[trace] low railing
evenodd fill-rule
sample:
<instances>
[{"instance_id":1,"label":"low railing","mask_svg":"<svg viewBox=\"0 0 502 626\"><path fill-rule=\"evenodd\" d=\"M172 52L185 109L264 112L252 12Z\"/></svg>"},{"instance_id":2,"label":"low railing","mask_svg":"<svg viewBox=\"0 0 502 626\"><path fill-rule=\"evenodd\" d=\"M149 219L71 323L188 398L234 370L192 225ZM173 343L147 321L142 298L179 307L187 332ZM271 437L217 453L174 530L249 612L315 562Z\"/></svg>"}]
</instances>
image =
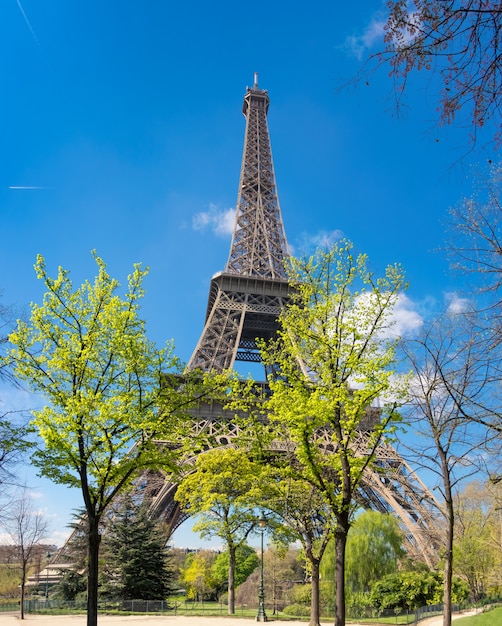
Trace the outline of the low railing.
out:
<instances>
[{"instance_id":1,"label":"low railing","mask_svg":"<svg viewBox=\"0 0 502 626\"><path fill-rule=\"evenodd\" d=\"M167 615L198 616L209 616L226 615L229 607L224 603L179 601L172 599L170 601L156 600L100 600L98 607L99 612L107 612L133 614L149 613ZM380 611L366 607L351 607L347 609L347 619L351 621L366 620L370 621L392 617L393 624L402 625L409 625L418 624L423 620L434 616L443 614L443 604L423 606L416 610L402 611L390 610ZM24 602L25 613L86 613L86 602L72 602L49 599L29 599ZM235 604L235 615L242 617L251 617L256 614L257 605L249 604ZM266 604L265 609L267 614L275 619L286 617L291 620L294 616L287 611L273 611L273 607ZM10 612L19 611L19 601L14 601L0 605L0 612ZM294 617L298 619L308 619L310 614L310 606L305 604L304 611L295 611ZM473 608L461 605L452 605L452 611L456 613ZM330 620L332 616L328 613L323 614L322 619ZM297 603L296 607L301 608Z\"/></svg>"}]
</instances>

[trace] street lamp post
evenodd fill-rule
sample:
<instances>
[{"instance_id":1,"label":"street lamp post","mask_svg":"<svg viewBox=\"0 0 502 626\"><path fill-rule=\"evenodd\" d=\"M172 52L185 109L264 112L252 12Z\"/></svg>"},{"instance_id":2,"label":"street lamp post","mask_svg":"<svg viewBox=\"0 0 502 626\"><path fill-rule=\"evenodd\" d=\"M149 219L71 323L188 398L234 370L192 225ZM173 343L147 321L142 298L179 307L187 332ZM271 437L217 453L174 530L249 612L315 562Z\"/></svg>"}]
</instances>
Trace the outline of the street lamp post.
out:
<instances>
[{"instance_id":1,"label":"street lamp post","mask_svg":"<svg viewBox=\"0 0 502 626\"><path fill-rule=\"evenodd\" d=\"M50 552L47 553L46 573L46 586L45 595L46 601L48 600L48 596L49 576L49 564L51 556Z\"/></svg>"},{"instance_id":2,"label":"street lamp post","mask_svg":"<svg viewBox=\"0 0 502 626\"><path fill-rule=\"evenodd\" d=\"M265 610L264 583L264 534L266 527L267 522L266 518L262 515L258 522L259 529L261 533L261 558L260 581L258 599L258 612L256 617L256 621L261 622L268 622Z\"/></svg>"}]
</instances>

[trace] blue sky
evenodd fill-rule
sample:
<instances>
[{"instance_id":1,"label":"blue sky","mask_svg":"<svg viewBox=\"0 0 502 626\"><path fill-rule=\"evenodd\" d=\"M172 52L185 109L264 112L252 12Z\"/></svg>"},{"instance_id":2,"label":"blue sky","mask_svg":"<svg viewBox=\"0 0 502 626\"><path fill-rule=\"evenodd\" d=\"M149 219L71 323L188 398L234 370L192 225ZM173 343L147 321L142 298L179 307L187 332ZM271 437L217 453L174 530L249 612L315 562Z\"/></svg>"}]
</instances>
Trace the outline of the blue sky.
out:
<instances>
[{"instance_id":1,"label":"blue sky","mask_svg":"<svg viewBox=\"0 0 502 626\"><path fill-rule=\"evenodd\" d=\"M32 267L38 252L43 255L52 274L59 264L70 270L75 284L94 276L95 266L89 251L96 248L112 275L124 282L135 261L151 267L143 309L150 338L161 344L173 337L179 357L188 361L202 329L211 274L224 269L230 245L229 216L235 206L245 126L241 108L246 85L252 85L254 71L270 96L269 125L280 202L289 243L298 255L341 234L351 239L379 272L388 263L400 262L411 284L401 312L404 326L454 300L460 288L439 249L445 244L444 222L448 208L471 192L470 164L484 163L489 155L474 153L454 166L468 148L466 131L435 127L437 85L427 76L411 81L406 114L395 116L391 81L385 69L343 90L338 89L355 75L366 55L379 47L384 1L364 0L355 5L318 0L306 5L277 0L248 3L193 0L182 3L157 0L134 1L3 0L0 7L1 101L0 181L1 283L3 304L25 308L43 294ZM58 543L80 498L44 481L32 480L41 505L53 521L53 537ZM188 521L174 537L176 545L193 545Z\"/></svg>"}]
</instances>

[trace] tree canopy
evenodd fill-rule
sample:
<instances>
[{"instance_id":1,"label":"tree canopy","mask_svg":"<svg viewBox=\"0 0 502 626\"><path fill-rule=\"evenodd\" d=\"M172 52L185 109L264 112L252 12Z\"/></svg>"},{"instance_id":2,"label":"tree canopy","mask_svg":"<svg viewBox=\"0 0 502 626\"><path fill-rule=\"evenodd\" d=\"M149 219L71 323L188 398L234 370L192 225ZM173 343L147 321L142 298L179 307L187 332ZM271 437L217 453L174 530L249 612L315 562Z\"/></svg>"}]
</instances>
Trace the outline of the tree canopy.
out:
<instances>
[{"instance_id":1,"label":"tree canopy","mask_svg":"<svg viewBox=\"0 0 502 626\"><path fill-rule=\"evenodd\" d=\"M502 9L499 2L491 0L392 0L387 3L389 11L385 27L385 49L375 56L380 63L390 64L390 75L396 79L396 96L399 100L406 88L409 75L414 71L429 71L438 74L441 81L438 108L441 123L451 123L464 115L465 127L470 129L471 140L475 142L479 130L490 122L495 124L494 138L499 146L502 138L500 116L501 110L502 76L500 58L502 23Z\"/></svg>"},{"instance_id":2,"label":"tree canopy","mask_svg":"<svg viewBox=\"0 0 502 626\"><path fill-rule=\"evenodd\" d=\"M85 506L88 542L88 626L97 625L97 594L100 527L105 511L115 497L145 468L174 465L174 449L158 445L158 440L169 438L173 443L181 433L188 409L195 404L200 393L200 376L192 386L189 378L182 387L175 375L180 367L171 343L159 350L147 337L144 322L139 316L140 301L144 294L143 280L148 271L135 264L123 296L119 295L119 282L108 275L104 261L93 252L98 271L93 283L87 281L74 290L68 271L60 267L56 279L49 276L43 257L38 256L35 267L37 277L44 282L46 290L42 304L32 304L30 322L20 321L10 336L12 347L10 354L16 376L42 397L45 406L33 412L33 423L44 443L32 457L42 475L58 483L80 488Z\"/></svg>"},{"instance_id":3,"label":"tree canopy","mask_svg":"<svg viewBox=\"0 0 502 626\"><path fill-rule=\"evenodd\" d=\"M241 544L236 550L235 573L234 583L236 588L246 581L249 576L259 566L259 558L255 549L245 544ZM227 591L228 583L228 573L230 557L228 550L218 554L215 559L212 568L213 579L219 590L223 590Z\"/></svg>"},{"instance_id":4,"label":"tree canopy","mask_svg":"<svg viewBox=\"0 0 502 626\"><path fill-rule=\"evenodd\" d=\"M200 519L194 526L194 530L203 536L212 537L217 536L224 541L228 549L228 610L231 615L235 611L235 584L236 552L239 547L245 544L249 535L255 527L257 522L256 508L259 501L259 466L253 463L244 450L229 448L224 450L213 450L200 454L196 461L194 472L186 476L178 488L176 498L184 509L195 515L200 515Z\"/></svg>"},{"instance_id":5,"label":"tree canopy","mask_svg":"<svg viewBox=\"0 0 502 626\"><path fill-rule=\"evenodd\" d=\"M369 590L373 582L388 574L394 573L398 567L399 559L405 554L402 545L403 533L395 516L368 510L357 516L349 532L347 546L346 578L348 587L354 592L361 592Z\"/></svg>"},{"instance_id":6,"label":"tree canopy","mask_svg":"<svg viewBox=\"0 0 502 626\"><path fill-rule=\"evenodd\" d=\"M320 250L310 259L292 259L289 278L294 288L291 302L281 313L278 339L262 347L264 362L275 371L269 380L272 394L266 404L273 436L289 443L284 449L289 452L291 465L297 474L296 478L309 482L323 498L336 520L335 538L337 556L335 625L341 626L345 623L344 570L346 539L356 505L356 495L366 471L374 462L377 448L392 431L399 418L397 409L404 396L393 369L397 337L392 334L392 311L405 285L402 269L397 265L388 266L383 276L377 278L369 269L366 254L354 255L351 242L342 241L328 250Z\"/></svg>"},{"instance_id":7,"label":"tree canopy","mask_svg":"<svg viewBox=\"0 0 502 626\"><path fill-rule=\"evenodd\" d=\"M371 591L371 598L373 606L383 609L390 609L413 610L425 605L441 603L443 584L441 573L430 571L403 571L388 575L375 582ZM453 579L453 601L460 604L468 599L468 587L464 582L458 579Z\"/></svg>"},{"instance_id":8,"label":"tree canopy","mask_svg":"<svg viewBox=\"0 0 502 626\"><path fill-rule=\"evenodd\" d=\"M492 594L497 595L501 578L502 566L501 507L501 483L472 481L455 495L455 504L456 520L454 550L454 573L467 582L470 590L470 597L478 601Z\"/></svg>"}]
</instances>

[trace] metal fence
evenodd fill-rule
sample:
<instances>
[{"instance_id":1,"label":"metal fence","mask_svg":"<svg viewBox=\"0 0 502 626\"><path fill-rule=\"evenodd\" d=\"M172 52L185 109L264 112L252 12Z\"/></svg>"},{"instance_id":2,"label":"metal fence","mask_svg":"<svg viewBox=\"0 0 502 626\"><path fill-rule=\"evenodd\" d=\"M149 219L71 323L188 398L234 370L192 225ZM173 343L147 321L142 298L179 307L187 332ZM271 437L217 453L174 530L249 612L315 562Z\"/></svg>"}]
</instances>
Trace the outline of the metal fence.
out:
<instances>
[{"instance_id":1,"label":"metal fence","mask_svg":"<svg viewBox=\"0 0 502 626\"><path fill-rule=\"evenodd\" d=\"M229 607L222 602L218 604L212 603L197 603L181 601L145 600L125 600L105 601L101 600L98 607L98 611L111 611L119 613L130 613L139 614L144 613L170 615L196 616L226 615ZM394 624L418 624L424 619L443 614L443 604L422 607L414 611L401 612L389 610L385 611L377 611L364 607L358 609L351 607L347 612L347 619L382 618L392 616L395 620ZM70 602L47 599L26 599L24 605L25 613L42 613L53 612L85 613L87 608L85 603ZM244 604L235 606L235 612L237 616L249 616L251 611L257 609L250 604ZM0 606L0 611L19 611L19 602L14 602ZM280 611L274 613L272 607L267 605L266 610L268 616L274 614L274 619L286 615ZM300 618L308 618L310 614L310 607L305 605L305 612L294 616ZM460 612L468 607L460 605L452 605L452 612ZM330 615L323 615L323 619L330 619Z\"/></svg>"},{"instance_id":2,"label":"metal fence","mask_svg":"<svg viewBox=\"0 0 502 626\"><path fill-rule=\"evenodd\" d=\"M98 605L98 610L128 613L148 613L178 615L222 615L228 613L228 606L222 602L218 604L212 603L200 603L158 600L99 600ZM24 603L25 613L45 613L55 611L81 612L85 613L87 609L85 602L79 602L45 599L27 599ZM247 605L236 607L236 614L247 612L251 608ZM9 610L19 610L19 601L14 608L10 606ZM4 610L2 606L0 611Z\"/></svg>"},{"instance_id":3,"label":"metal fence","mask_svg":"<svg viewBox=\"0 0 502 626\"><path fill-rule=\"evenodd\" d=\"M132 600L128 601L100 601L98 604L98 610L103 611L111 610L119 612L134 613L175 613L177 607L171 602L160 600ZM26 613L39 613L57 610L67 610L73 612L85 612L87 608L85 603L54 600L30 599L25 601L24 605Z\"/></svg>"}]
</instances>

